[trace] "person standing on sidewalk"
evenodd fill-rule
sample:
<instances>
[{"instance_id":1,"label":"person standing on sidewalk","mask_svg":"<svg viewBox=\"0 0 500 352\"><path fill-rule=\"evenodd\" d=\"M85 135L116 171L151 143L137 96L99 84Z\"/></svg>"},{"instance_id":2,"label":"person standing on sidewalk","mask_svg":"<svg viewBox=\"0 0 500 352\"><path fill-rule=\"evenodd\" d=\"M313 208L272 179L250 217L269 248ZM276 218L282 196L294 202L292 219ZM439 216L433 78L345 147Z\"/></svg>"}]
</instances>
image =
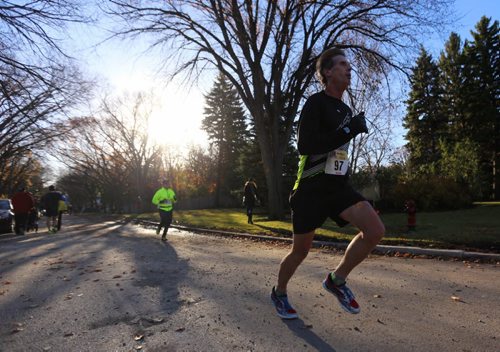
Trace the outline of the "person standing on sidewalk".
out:
<instances>
[{"instance_id":1,"label":"person standing on sidewalk","mask_svg":"<svg viewBox=\"0 0 500 352\"><path fill-rule=\"evenodd\" d=\"M253 209L255 206L257 199L257 186L254 179L253 178L249 178L244 187L244 202L243 202L246 207L247 213L247 220L248 224L253 224Z\"/></svg>"},{"instance_id":2,"label":"person standing on sidewalk","mask_svg":"<svg viewBox=\"0 0 500 352\"><path fill-rule=\"evenodd\" d=\"M327 274L322 284L324 289L335 296L343 309L354 314L359 313L360 309L353 293L346 285L346 280L351 271L367 257L384 235L385 228L378 215L368 202L348 184L349 161L348 154L349 142L360 133L368 133L364 113L353 116L352 111L341 99L344 92L350 84L351 68L343 50L332 48L322 53L316 63L316 73L325 89L308 98L301 112L298 134L298 147L300 158L297 179L290 197L293 228L293 243L291 251L283 258L279 269L277 285L272 288L271 298L278 315L284 319L296 319L298 314L288 301L287 286L297 268L307 256L312 244L316 228L320 227L329 216L341 227L350 223L361 231L352 239L336 269Z\"/></svg>"},{"instance_id":3,"label":"person standing on sidewalk","mask_svg":"<svg viewBox=\"0 0 500 352\"><path fill-rule=\"evenodd\" d=\"M23 187L11 198L13 207L15 224L14 229L15 234L20 235L24 235L27 228L28 217L30 212L35 204L33 196Z\"/></svg>"},{"instance_id":4,"label":"person standing on sidewalk","mask_svg":"<svg viewBox=\"0 0 500 352\"><path fill-rule=\"evenodd\" d=\"M41 200L41 203L45 210L45 215L47 219L47 226L49 233L57 233L57 220L59 213L59 201L62 200L62 192L56 191L55 186L51 185L49 188L49 192L44 195Z\"/></svg>"},{"instance_id":5,"label":"person standing on sidewalk","mask_svg":"<svg viewBox=\"0 0 500 352\"><path fill-rule=\"evenodd\" d=\"M162 187L157 190L152 199L152 203L158 207L160 218L160 223L156 231L156 235L160 233L162 227L164 228L163 233L161 240L166 242L166 235L172 221L173 205L176 201L176 197L175 193L171 187L170 189L170 182L165 178L162 182Z\"/></svg>"}]
</instances>

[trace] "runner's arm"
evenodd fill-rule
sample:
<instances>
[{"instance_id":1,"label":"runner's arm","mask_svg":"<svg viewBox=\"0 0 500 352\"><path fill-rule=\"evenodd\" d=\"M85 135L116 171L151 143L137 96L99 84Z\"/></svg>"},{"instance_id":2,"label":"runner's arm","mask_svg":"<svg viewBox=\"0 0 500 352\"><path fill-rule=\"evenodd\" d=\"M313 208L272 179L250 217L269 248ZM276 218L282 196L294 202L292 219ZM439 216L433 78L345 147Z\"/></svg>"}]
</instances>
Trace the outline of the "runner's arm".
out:
<instances>
[{"instance_id":1,"label":"runner's arm","mask_svg":"<svg viewBox=\"0 0 500 352\"><path fill-rule=\"evenodd\" d=\"M315 104L309 99L305 104L301 113L298 134L298 148L299 154L304 155L324 154L336 149L348 142L352 139L352 136L343 129L338 129L334 130L322 128L320 119L321 113L319 108L319 104Z\"/></svg>"}]
</instances>

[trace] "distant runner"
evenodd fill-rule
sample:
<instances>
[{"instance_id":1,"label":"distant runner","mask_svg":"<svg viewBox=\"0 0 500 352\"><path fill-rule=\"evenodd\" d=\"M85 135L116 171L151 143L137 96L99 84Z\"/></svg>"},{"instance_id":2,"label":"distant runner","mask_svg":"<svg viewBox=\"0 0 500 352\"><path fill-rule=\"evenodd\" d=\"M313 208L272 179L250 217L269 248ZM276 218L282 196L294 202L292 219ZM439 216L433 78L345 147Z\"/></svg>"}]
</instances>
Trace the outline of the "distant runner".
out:
<instances>
[{"instance_id":1,"label":"distant runner","mask_svg":"<svg viewBox=\"0 0 500 352\"><path fill-rule=\"evenodd\" d=\"M41 200L41 203L45 210L45 215L47 218L47 228L49 233L55 233L58 231L57 226L57 220L59 213L59 201L63 199L62 196L62 192L56 191L55 186L51 185L49 188L49 192L44 195Z\"/></svg>"},{"instance_id":2,"label":"distant runner","mask_svg":"<svg viewBox=\"0 0 500 352\"><path fill-rule=\"evenodd\" d=\"M172 221L173 205L176 201L176 197L175 193L171 187L170 189L170 182L165 178L162 182L162 187L158 189L154 196L153 195L152 203L158 207L160 218L160 223L156 231L156 235L160 233L162 227L164 228L162 237L161 238L162 241L166 241L167 232L170 226Z\"/></svg>"}]
</instances>

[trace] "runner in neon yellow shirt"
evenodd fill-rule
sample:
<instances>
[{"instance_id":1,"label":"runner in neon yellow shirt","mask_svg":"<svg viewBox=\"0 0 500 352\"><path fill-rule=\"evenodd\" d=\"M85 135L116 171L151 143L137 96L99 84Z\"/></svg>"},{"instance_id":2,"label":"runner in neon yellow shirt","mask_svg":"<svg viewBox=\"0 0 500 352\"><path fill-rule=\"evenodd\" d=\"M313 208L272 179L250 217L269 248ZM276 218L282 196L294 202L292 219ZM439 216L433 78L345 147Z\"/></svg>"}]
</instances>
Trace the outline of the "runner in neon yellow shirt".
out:
<instances>
[{"instance_id":1,"label":"runner in neon yellow shirt","mask_svg":"<svg viewBox=\"0 0 500 352\"><path fill-rule=\"evenodd\" d=\"M176 201L176 197L175 193L171 187L170 189L170 182L165 178L162 182L162 187L156 191L155 195L153 196L152 203L158 207L160 218L160 223L156 231L157 234L159 234L163 226L164 228L162 237L162 241L166 241L166 235L172 221L173 205Z\"/></svg>"}]
</instances>

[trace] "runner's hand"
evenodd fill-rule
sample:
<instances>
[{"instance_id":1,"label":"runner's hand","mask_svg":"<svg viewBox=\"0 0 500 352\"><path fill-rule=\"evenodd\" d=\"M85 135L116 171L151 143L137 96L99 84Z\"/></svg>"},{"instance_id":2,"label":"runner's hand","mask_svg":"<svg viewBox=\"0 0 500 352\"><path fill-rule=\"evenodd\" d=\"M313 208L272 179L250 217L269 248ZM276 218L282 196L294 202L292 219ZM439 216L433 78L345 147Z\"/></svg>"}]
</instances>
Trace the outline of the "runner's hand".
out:
<instances>
[{"instance_id":1,"label":"runner's hand","mask_svg":"<svg viewBox=\"0 0 500 352\"><path fill-rule=\"evenodd\" d=\"M353 137L361 133L368 133L368 129L367 129L364 111L353 117L349 125L350 133L351 133Z\"/></svg>"}]
</instances>

